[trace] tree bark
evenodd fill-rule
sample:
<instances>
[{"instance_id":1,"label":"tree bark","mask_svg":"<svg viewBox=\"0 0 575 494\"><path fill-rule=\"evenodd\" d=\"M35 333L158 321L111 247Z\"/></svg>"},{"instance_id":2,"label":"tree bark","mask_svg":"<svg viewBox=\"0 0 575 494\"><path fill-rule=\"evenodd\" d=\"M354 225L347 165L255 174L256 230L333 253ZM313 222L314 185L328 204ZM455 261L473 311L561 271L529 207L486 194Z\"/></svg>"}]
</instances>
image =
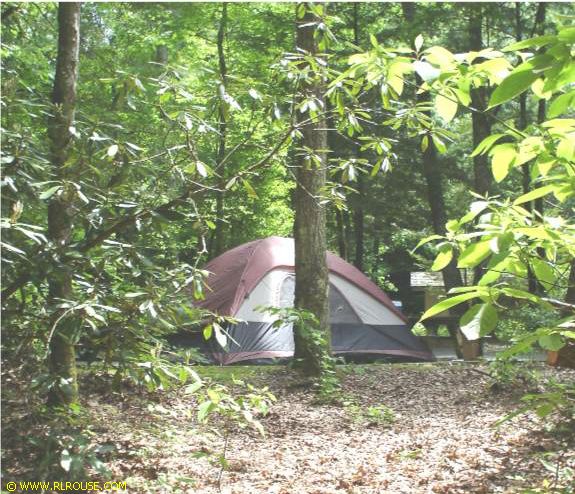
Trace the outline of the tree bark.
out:
<instances>
[{"instance_id":1,"label":"tree bark","mask_svg":"<svg viewBox=\"0 0 575 494\"><path fill-rule=\"evenodd\" d=\"M219 89L220 97L218 113L218 130L219 136L216 160L218 165L223 161L226 154L227 128L228 127L227 114L227 103L225 99L227 88L227 68L224 43L225 43L228 15L227 10L228 6L225 1L222 5L222 9L217 38L218 61L220 80ZM216 227L214 231L212 250L211 255L216 256L223 252L225 244L225 225L224 217L225 199L223 189L225 188L226 178L225 167L220 167L221 180L220 187L223 191L216 194Z\"/></svg>"},{"instance_id":2,"label":"tree bark","mask_svg":"<svg viewBox=\"0 0 575 494\"><path fill-rule=\"evenodd\" d=\"M330 353L330 335L328 301L328 272L326 260L326 209L320 202L320 196L326 180L327 157L325 153L327 145L326 121L320 117L313 122L302 125L299 129L302 135L298 146L312 149L322 164L311 163L303 154L298 153L296 174L297 184L294 196L295 215L294 228L295 250L295 308L313 313L318 319L318 330L325 336L326 345L320 349L310 341L309 334L304 325L296 325L294 329L295 349L294 355L296 359L301 359L302 369L308 375L320 375L322 371L321 360L324 354ZM296 12L296 47L299 52L314 56L318 56L318 48L314 35L320 18L306 6L306 14L300 18ZM324 103L324 89L320 74L313 74L313 77L303 82L298 95L299 100L313 98ZM298 122L302 122L310 118L309 113L298 113Z\"/></svg>"},{"instance_id":3,"label":"tree bark","mask_svg":"<svg viewBox=\"0 0 575 494\"><path fill-rule=\"evenodd\" d=\"M491 124L490 120L485 112L488 105L488 89L481 85L480 87L471 89L470 94L472 107L480 111L471 113L472 123L473 147L474 149L487 137L491 134ZM475 192L483 196L488 195L492 182L492 174L490 168L487 154L482 154L473 157L474 171L474 188ZM480 51L484 48L482 32L483 12L484 7L480 4L471 4L469 7L469 47L470 51ZM477 283L484 273L484 268L485 264L483 262L474 269L474 282ZM479 59L479 63L485 59Z\"/></svg>"},{"instance_id":4,"label":"tree bark","mask_svg":"<svg viewBox=\"0 0 575 494\"><path fill-rule=\"evenodd\" d=\"M48 208L48 237L55 246L59 262L48 277L50 303L54 305L73 297L72 273L64 258L71 236L73 224L72 212L73 192L65 185L66 175L66 164L72 137L69 129L73 126L75 110L79 57L80 31L80 3L61 3L58 8L58 51L52 98L54 109L48 125L48 133L51 144L51 161L56 177L63 182L62 192L51 199ZM55 382L50 392L49 403L56 405L68 405L78 400L78 392L74 327L69 317L63 317L63 308L55 311L51 319L50 330L52 337L49 342L49 367Z\"/></svg>"},{"instance_id":5,"label":"tree bark","mask_svg":"<svg viewBox=\"0 0 575 494\"><path fill-rule=\"evenodd\" d=\"M357 178L357 199L355 203L355 207L353 213L353 225L355 237L355 254L353 263L358 270L363 271L363 261L365 250L365 243L364 239L365 227L365 213L363 208L366 192L366 184L362 173L358 173ZM359 47L359 40L360 36L359 27L359 13L360 3L353 3L353 41L355 45ZM361 156L360 146L356 144L355 153L358 158Z\"/></svg>"},{"instance_id":6,"label":"tree bark","mask_svg":"<svg viewBox=\"0 0 575 494\"><path fill-rule=\"evenodd\" d=\"M470 94L472 106L482 113L472 112L472 121L473 143L474 149L482 141L491 134L491 124L489 118L484 112L487 107L487 90L484 86L472 89ZM489 166L487 153L473 157L474 167L474 184L475 192L481 195L488 194L492 181L492 175ZM479 51L483 49L482 30L482 26L483 16L482 12L483 6L479 4L470 5L470 19L469 23L470 45L470 51Z\"/></svg>"},{"instance_id":7,"label":"tree bark","mask_svg":"<svg viewBox=\"0 0 575 494\"><path fill-rule=\"evenodd\" d=\"M165 45L159 45L156 47L155 62L162 65L166 65L168 63L169 57L168 47Z\"/></svg>"},{"instance_id":8,"label":"tree bark","mask_svg":"<svg viewBox=\"0 0 575 494\"><path fill-rule=\"evenodd\" d=\"M355 240L355 249L354 264L359 270L363 271L364 257L364 231L365 215L363 206L366 194L366 185L362 172L357 175L357 196L353 216ZM354 3L353 18L353 22L354 44L359 47L360 42L359 19L359 13L360 3ZM360 145L356 145L355 154L359 159L361 156Z\"/></svg>"},{"instance_id":9,"label":"tree bark","mask_svg":"<svg viewBox=\"0 0 575 494\"><path fill-rule=\"evenodd\" d=\"M338 254L342 259L347 260L348 258L348 251L347 247L345 227L344 218L344 212L340 209L335 209L336 224L336 228L338 247Z\"/></svg>"},{"instance_id":10,"label":"tree bark","mask_svg":"<svg viewBox=\"0 0 575 494\"><path fill-rule=\"evenodd\" d=\"M429 138L429 143L422 155L422 161L423 173L426 184L432 224L434 233L442 236L446 234L447 215L443 189L441 167L437 156L438 152L431 138ZM473 359L480 355L480 343L468 341L459 329L459 325L450 325L449 330L451 335L457 342L457 354L467 359ZM463 286L463 281L455 259L453 259L442 271L442 275L446 292L453 288ZM407 3L402 3L403 12L409 24L413 25L415 20L415 10L411 4L407 9ZM429 93L416 94L416 103L429 103L430 99ZM450 310L457 316L461 316L465 310L465 305L461 304ZM416 82L419 87L422 83L421 78L416 74ZM427 112L427 116L431 117L431 113Z\"/></svg>"},{"instance_id":11,"label":"tree bark","mask_svg":"<svg viewBox=\"0 0 575 494\"><path fill-rule=\"evenodd\" d=\"M528 126L527 103L527 98L526 93L522 93L519 97L519 112L517 126L518 130L522 131ZM516 1L515 5L516 37L516 41L521 41L523 38L523 21L521 13L521 3ZM521 166L522 176L522 191L524 195L531 190L530 163L526 163ZM528 292L535 294L539 292L541 288L533 271L529 265L527 274L528 288ZM533 206L530 201L522 205L529 212L533 212Z\"/></svg>"},{"instance_id":12,"label":"tree bark","mask_svg":"<svg viewBox=\"0 0 575 494\"><path fill-rule=\"evenodd\" d=\"M546 9L548 5L544 2L539 2L535 20L534 32L541 36L545 34ZM545 99L540 99L538 103L537 122L540 124L546 120L546 103ZM544 213L544 198L535 199L534 206L534 210L542 217ZM540 256L543 257L544 253Z\"/></svg>"},{"instance_id":13,"label":"tree bark","mask_svg":"<svg viewBox=\"0 0 575 494\"><path fill-rule=\"evenodd\" d=\"M571 261L568 281L568 285L565 297L565 302L569 304L575 305L575 259Z\"/></svg>"},{"instance_id":14,"label":"tree bark","mask_svg":"<svg viewBox=\"0 0 575 494\"><path fill-rule=\"evenodd\" d=\"M358 195L356 204L354 210L353 217L355 240L355 248L354 265L361 271L363 271L364 257L364 232L365 216L363 206L366 194L365 193L366 186L363 174L359 173L357 177L357 191Z\"/></svg>"}]
</instances>

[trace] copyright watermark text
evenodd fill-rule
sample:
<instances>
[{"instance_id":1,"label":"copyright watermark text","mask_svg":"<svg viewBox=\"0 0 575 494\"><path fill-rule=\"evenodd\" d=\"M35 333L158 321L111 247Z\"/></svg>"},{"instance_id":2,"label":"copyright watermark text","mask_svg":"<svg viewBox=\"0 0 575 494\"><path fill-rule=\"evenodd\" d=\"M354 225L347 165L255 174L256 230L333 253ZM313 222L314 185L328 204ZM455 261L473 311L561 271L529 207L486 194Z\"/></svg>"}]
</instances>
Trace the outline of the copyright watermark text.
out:
<instances>
[{"instance_id":1,"label":"copyright watermark text","mask_svg":"<svg viewBox=\"0 0 575 494\"><path fill-rule=\"evenodd\" d=\"M41 482L25 481L7 482L4 488L9 492L47 492L84 491L88 492L105 491L123 491L127 490L127 483L114 481L100 482L96 481L78 482L64 481L60 482L56 481Z\"/></svg>"}]
</instances>

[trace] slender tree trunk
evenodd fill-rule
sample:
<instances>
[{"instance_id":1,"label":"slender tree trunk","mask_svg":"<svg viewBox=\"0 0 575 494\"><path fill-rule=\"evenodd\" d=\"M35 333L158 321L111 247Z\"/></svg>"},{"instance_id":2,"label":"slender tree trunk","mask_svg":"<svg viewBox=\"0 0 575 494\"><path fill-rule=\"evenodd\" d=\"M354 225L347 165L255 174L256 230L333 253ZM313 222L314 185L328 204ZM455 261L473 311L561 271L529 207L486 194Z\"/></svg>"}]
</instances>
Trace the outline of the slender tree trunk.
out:
<instances>
[{"instance_id":1,"label":"slender tree trunk","mask_svg":"<svg viewBox=\"0 0 575 494\"><path fill-rule=\"evenodd\" d=\"M364 231L365 215L363 206L366 196L366 184L363 174L359 173L357 177L357 196L353 216L355 240L355 247L354 264L358 269L363 271L364 257ZM357 2L353 4L353 22L354 44L359 47L360 41L359 18L359 9L361 4ZM361 156L360 146L356 145L355 153L359 159Z\"/></svg>"},{"instance_id":2,"label":"slender tree trunk","mask_svg":"<svg viewBox=\"0 0 575 494\"><path fill-rule=\"evenodd\" d=\"M522 93L519 98L519 112L517 125L519 130L524 130L528 125L526 93ZM523 40L523 23L521 13L521 4L518 2L515 3L516 38L517 42ZM524 194L530 191L530 175L529 166L527 163L522 166L522 188ZM524 208L531 210L531 203L526 203Z\"/></svg>"},{"instance_id":3,"label":"slender tree trunk","mask_svg":"<svg viewBox=\"0 0 575 494\"><path fill-rule=\"evenodd\" d=\"M519 112L517 126L520 131L524 130L528 125L527 102L527 98L526 93L522 93L519 97ZM521 13L521 2L515 2L516 40L520 42L523 38L523 21ZM523 194L528 193L531 189L530 162L521 165L522 177L522 188ZM541 288L533 271L529 265L528 268L527 278L528 284L528 291L535 294L539 292ZM529 213L533 211L532 202L528 202L522 205Z\"/></svg>"},{"instance_id":4,"label":"slender tree trunk","mask_svg":"<svg viewBox=\"0 0 575 494\"><path fill-rule=\"evenodd\" d=\"M294 238L295 242L295 307L312 313L317 317L320 331L325 335L327 344L326 348L318 348L312 344L305 328L298 325L294 328L295 350L295 359L302 359L302 369L309 375L320 375L322 370L321 366L322 352L326 353L330 351L330 336L328 305L328 272L326 260L326 212L319 199L326 181L327 156L324 151L327 147L327 136L325 119L319 117L315 122L302 125L299 146L312 149L321 160L321 164L310 163L304 156L298 153L296 174ZM306 7L306 13L302 18L296 14L296 48L304 53L316 56L319 50L315 39L316 23L321 20ZM303 82L298 96L300 100L314 98L318 101L324 101L322 81L319 74L314 74L313 81ZM308 112L297 115L300 122L310 119Z\"/></svg>"},{"instance_id":5,"label":"slender tree trunk","mask_svg":"<svg viewBox=\"0 0 575 494\"><path fill-rule=\"evenodd\" d=\"M159 45L156 47L155 62L162 65L166 65L168 63L169 57L168 47L165 45Z\"/></svg>"},{"instance_id":6,"label":"slender tree trunk","mask_svg":"<svg viewBox=\"0 0 575 494\"><path fill-rule=\"evenodd\" d=\"M487 154L473 156L474 170L474 188L475 192L483 196L488 194L492 181L492 174L489 165ZM470 51L480 51L484 48L482 32L483 12L484 7L480 4L470 4L469 9L469 30L470 40L469 47ZM487 137L491 134L491 124L488 116L484 113L472 112L471 116L472 120L473 148L475 148ZM481 112L485 112L488 105L488 91L486 87L482 86L477 88L472 88L470 93L472 106ZM477 283L483 275L484 271L484 263L482 263L474 269L474 279Z\"/></svg>"},{"instance_id":7,"label":"slender tree trunk","mask_svg":"<svg viewBox=\"0 0 575 494\"><path fill-rule=\"evenodd\" d=\"M489 166L487 154L483 154L474 157L474 189L478 194L483 195L489 192L492 180L492 175ZM471 51L479 51L483 49L482 30L482 25L483 17L482 13L483 7L481 4L472 4L470 7L470 21L469 25L470 43L469 47ZM474 148L482 141L491 134L491 125L488 116L483 113L472 112L472 119L473 142ZM483 87L471 89L471 98L473 107L483 112L487 107L487 89Z\"/></svg>"},{"instance_id":8,"label":"slender tree trunk","mask_svg":"<svg viewBox=\"0 0 575 494\"><path fill-rule=\"evenodd\" d=\"M335 224L339 256L345 260L349 260L348 226L346 223L347 209L341 209L334 207ZM327 140L328 138L328 147L333 157L338 158L342 156L342 144L341 140L335 131L328 132ZM329 112L327 119L329 129L335 129L336 125L333 116L332 108L328 99L326 101L327 108ZM341 182L341 174L337 179Z\"/></svg>"},{"instance_id":9,"label":"slender tree trunk","mask_svg":"<svg viewBox=\"0 0 575 494\"><path fill-rule=\"evenodd\" d=\"M365 216L363 206L366 194L365 193L366 186L365 179L362 174L358 174L357 181L357 191L358 195L353 214L354 231L355 241L354 264L359 270L363 271L364 265L365 239Z\"/></svg>"},{"instance_id":10,"label":"slender tree trunk","mask_svg":"<svg viewBox=\"0 0 575 494\"><path fill-rule=\"evenodd\" d=\"M336 209L335 212L338 249L339 256L346 261L348 258L348 252L347 247L345 227L344 220L344 212L340 209Z\"/></svg>"},{"instance_id":11,"label":"slender tree trunk","mask_svg":"<svg viewBox=\"0 0 575 494\"><path fill-rule=\"evenodd\" d=\"M216 163L219 165L223 160L226 154L227 126L228 128L227 115L227 105L225 98L227 87L227 69L224 46L225 42L228 16L227 10L228 6L225 1L222 5L222 10L217 38L217 46L220 81L219 88L220 98L218 114L218 130L219 136ZM225 241L224 200L224 191L217 193L216 200L216 227L214 231L212 250L211 254L215 256L223 252ZM226 174L224 168L220 168L220 174L222 178L220 187L223 191L226 181Z\"/></svg>"},{"instance_id":12,"label":"slender tree trunk","mask_svg":"<svg viewBox=\"0 0 575 494\"><path fill-rule=\"evenodd\" d=\"M539 2L535 22L534 31L541 36L545 34L546 9L548 5L544 2ZM538 103L537 122L540 124L546 120L546 103L545 99L540 99ZM542 217L544 213L544 198L535 199L534 206L534 210ZM544 253L540 256L544 257Z\"/></svg>"},{"instance_id":13,"label":"slender tree trunk","mask_svg":"<svg viewBox=\"0 0 575 494\"><path fill-rule=\"evenodd\" d=\"M434 233L444 236L447 232L446 227L447 217L442 180L441 166L438 159L438 152L431 138L422 156L423 173L426 184L432 224ZM467 359L473 359L480 355L480 346L478 342L469 342L459 329L459 325L450 325L449 329L450 333L457 341L457 354ZM441 271L446 291L463 285L461 274L454 259ZM414 7L403 2L402 7L407 21L413 26L415 11ZM416 103L428 103L430 99L429 92L416 95ZM466 308L463 304L450 310L457 316L461 316ZM417 85L421 85L422 81L420 77L416 75Z\"/></svg>"},{"instance_id":14,"label":"slender tree trunk","mask_svg":"<svg viewBox=\"0 0 575 494\"><path fill-rule=\"evenodd\" d=\"M73 191L65 185L66 173L65 165L68 158L72 136L69 129L73 126L74 119L78 73L80 34L80 3L61 3L58 8L58 51L52 98L54 109L48 125L48 133L51 143L51 161L55 174L64 184L61 194L53 196L48 207L48 238L55 245L60 266L52 271L48 279L50 300L53 305L60 303L62 299L69 300L73 297L72 272L64 258L71 237L72 227L72 211ZM78 392L74 328L70 318L63 316L63 308L55 311L52 317L50 327L51 338L49 342L50 351L49 360L50 371L56 381L50 393L49 402L55 405L67 405L78 401Z\"/></svg>"},{"instance_id":15,"label":"slender tree trunk","mask_svg":"<svg viewBox=\"0 0 575 494\"><path fill-rule=\"evenodd\" d=\"M568 285L565 297L565 301L566 303L575 305L575 259L571 261L568 281Z\"/></svg>"}]
</instances>

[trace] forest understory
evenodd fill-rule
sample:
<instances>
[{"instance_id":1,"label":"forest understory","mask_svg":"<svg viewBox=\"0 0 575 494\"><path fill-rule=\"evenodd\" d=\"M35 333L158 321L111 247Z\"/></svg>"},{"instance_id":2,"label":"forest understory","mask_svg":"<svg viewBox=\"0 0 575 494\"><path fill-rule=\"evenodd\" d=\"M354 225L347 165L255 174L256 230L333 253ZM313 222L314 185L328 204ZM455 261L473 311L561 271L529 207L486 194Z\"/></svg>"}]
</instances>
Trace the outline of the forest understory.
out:
<instances>
[{"instance_id":1,"label":"forest understory","mask_svg":"<svg viewBox=\"0 0 575 494\"><path fill-rule=\"evenodd\" d=\"M538 367L508 386L494 386L485 366L446 364L382 365L345 366L338 369L343 378L340 404L317 404L317 396L292 370L282 367L203 368L210 377L232 381L232 375L250 376L246 380L257 385L269 385L277 400L266 417L260 418L266 433L264 438L254 431L232 427L225 447L224 424L216 419L207 426L197 424L194 398L181 390L161 393L108 393L103 379L85 383L89 392L83 405L89 415L95 442L113 446L105 459L115 481L126 481L130 493L196 492L201 493L312 493L485 493L570 492L566 472L575 468L574 436L568 429L553 429L551 421L541 422L535 415L514 419L494 428L495 421L516 409L523 392L543 388L549 379L564 381L575 379L575 371ZM36 427L26 404L13 400L4 406L6 456L3 461L5 479L34 480L37 463L25 441ZM551 491L530 490L546 484ZM220 461L225 448L225 461Z\"/></svg>"}]
</instances>

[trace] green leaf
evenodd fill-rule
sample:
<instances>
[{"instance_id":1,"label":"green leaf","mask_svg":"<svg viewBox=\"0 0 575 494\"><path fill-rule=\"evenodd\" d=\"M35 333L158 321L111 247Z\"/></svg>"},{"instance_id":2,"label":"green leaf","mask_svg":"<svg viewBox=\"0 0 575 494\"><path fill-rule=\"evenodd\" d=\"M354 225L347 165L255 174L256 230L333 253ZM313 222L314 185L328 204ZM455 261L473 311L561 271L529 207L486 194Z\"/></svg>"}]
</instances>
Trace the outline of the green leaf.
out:
<instances>
[{"instance_id":1,"label":"green leaf","mask_svg":"<svg viewBox=\"0 0 575 494\"><path fill-rule=\"evenodd\" d=\"M62 187L61 185L57 185L59 186L54 186L40 194L39 198L42 200L46 200L52 197L55 193L59 191Z\"/></svg>"},{"instance_id":2,"label":"green leaf","mask_svg":"<svg viewBox=\"0 0 575 494\"><path fill-rule=\"evenodd\" d=\"M23 251L10 244L4 242L0 242L0 246L8 250L19 254L24 255L27 253Z\"/></svg>"},{"instance_id":3,"label":"green leaf","mask_svg":"<svg viewBox=\"0 0 575 494\"><path fill-rule=\"evenodd\" d=\"M213 328L212 324L210 324L203 328L203 338L207 340L211 338L213 332Z\"/></svg>"},{"instance_id":4,"label":"green leaf","mask_svg":"<svg viewBox=\"0 0 575 494\"><path fill-rule=\"evenodd\" d=\"M203 387L203 382L201 381L197 381L189 385L184 388L184 392L187 394L193 394Z\"/></svg>"},{"instance_id":5,"label":"green leaf","mask_svg":"<svg viewBox=\"0 0 575 494\"><path fill-rule=\"evenodd\" d=\"M127 298L135 298L144 295L148 295L148 293L144 292L129 292L124 295Z\"/></svg>"},{"instance_id":6,"label":"green leaf","mask_svg":"<svg viewBox=\"0 0 575 494\"><path fill-rule=\"evenodd\" d=\"M493 134L487 137L480 142L475 149L470 155L470 157L474 157L478 155L483 154L491 149L492 146L500 139L507 134L497 133L499 134Z\"/></svg>"},{"instance_id":7,"label":"green leaf","mask_svg":"<svg viewBox=\"0 0 575 494\"><path fill-rule=\"evenodd\" d=\"M519 205L539 198L551 193L556 189L556 185L548 185L531 191L518 197L513 203L515 205Z\"/></svg>"},{"instance_id":8,"label":"green leaf","mask_svg":"<svg viewBox=\"0 0 575 494\"><path fill-rule=\"evenodd\" d=\"M462 217L459 221L460 225L466 224L474 219L482 212L488 207L489 203L486 201L474 201L470 206L470 211Z\"/></svg>"},{"instance_id":9,"label":"green leaf","mask_svg":"<svg viewBox=\"0 0 575 494\"><path fill-rule=\"evenodd\" d=\"M435 106L436 110L440 117L446 121L446 122L450 122L455 116L457 112L458 106L457 100L449 93L444 94L446 95L440 94L437 95L435 101Z\"/></svg>"},{"instance_id":10,"label":"green leaf","mask_svg":"<svg viewBox=\"0 0 575 494\"><path fill-rule=\"evenodd\" d=\"M198 172L200 175L201 176L205 178L208 176L208 171L206 166L203 162L199 161L197 161L196 164L196 168Z\"/></svg>"},{"instance_id":11,"label":"green leaf","mask_svg":"<svg viewBox=\"0 0 575 494\"><path fill-rule=\"evenodd\" d=\"M252 88L253 89L249 89L248 93L254 100L261 101L262 99L261 95L258 92L258 91Z\"/></svg>"},{"instance_id":12,"label":"green leaf","mask_svg":"<svg viewBox=\"0 0 575 494\"><path fill-rule=\"evenodd\" d=\"M453 252L452 248L449 244L445 244L440 247L439 252L431 268L434 271L439 271L445 268L451 261L453 257Z\"/></svg>"},{"instance_id":13,"label":"green leaf","mask_svg":"<svg viewBox=\"0 0 575 494\"><path fill-rule=\"evenodd\" d=\"M534 259L531 261L531 265L537 279L542 284L545 289L550 289L556 282L556 276L555 272L551 266L546 262L540 259Z\"/></svg>"},{"instance_id":14,"label":"green leaf","mask_svg":"<svg viewBox=\"0 0 575 494\"><path fill-rule=\"evenodd\" d=\"M568 138L561 139L556 149L556 153L558 157L562 158L569 161L573 161L575 157L575 145L572 140L572 136Z\"/></svg>"},{"instance_id":15,"label":"green leaf","mask_svg":"<svg viewBox=\"0 0 575 494\"><path fill-rule=\"evenodd\" d=\"M433 46L425 51L427 61L442 68L447 68L453 63L455 59L453 54L445 48L438 46Z\"/></svg>"},{"instance_id":16,"label":"green leaf","mask_svg":"<svg viewBox=\"0 0 575 494\"><path fill-rule=\"evenodd\" d=\"M539 303L540 299L539 297L526 291L518 289L506 287L501 290L503 294L514 298L525 299L530 301L534 303Z\"/></svg>"},{"instance_id":17,"label":"green leaf","mask_svg":"<svg viewBox=\"0 0 575 494\"><path fill-rule=\"evenodd\" d=\"M499 279L502 273L496 270L488 270L484 274L479 281L478 285L481 286L485 286L489 285L493 283Z\"/></svg>"},{"instance_id":18,"label":"green leaf","mask_svg":"<svg viewBox=\"0 0 575 494\"><path fill-rule=\"evenodd\" d=\"M420 33L415 39L414 43L415 49L418 53L423 45L424 39L422 35Z\"/></svg>"},{"instance_id":19,"label":"green leaf","mask_svg":"<svg viewBox=\"0 0 575 494\"><path fill-rule=\"evenodd\" d=\"M143 151L144 149L140 147L135 144L129 142L125 142L126 145L131 148L137 151Z\"/></svg>"},{"instance_id":20,"label":"green leaf","mask_svg":"<svg viewBox=\"0 0 575 494\"><path fill-rule=\"evenodd\" d=\"M429 82L436 79L441 75L441 71L434 67L430 63L421 61L417 61L413 62L413 67L416 72L425 82Z\"/></svg>"},{"instance_id":21,"label":"green leaf","mask_svg":"<svg viewBox=\"0 0 575 494\"><path fill-rule=\"evenodd\" d=\"M553 240L554 238L544 227L540 226L536 227L525 227L515 228L514 232L526 235L532 238L544 240Z\"/></svg>"},{"instance_id":22,"label":"green leaf","mask_svg":"<svg viewBox=\"0 0 575 494\"><path fill-rule=\"evenodd\" d=\"M541 36L528 39L514 43L502 49L504 52L520 50L525 48L536 47L544 46L556 40L556 36L551 35Z\"/></svg>"},{"instance_id":23,"label":"green leaf","mask_svg":"<svg viewBox=\"0 0 575 494\"><path fill-rule=\"evenodd\" d=\"M249 181L244 179L243 181L242 179L242 183L250 198L258 199L258 196L255 190Z\"/></svg>"},{"instance_id":24,"label":"green leaf","mask_svg":"<svg viewBox=\"0 0 575 494\"><path fill-rule=\"evenodd\" d=\"M524 71L513 73L504 79L500 85L496 88L491 97L489 103L489 108L492 108L512 99L527 90L531 85L539 76L538 74L530 70L524 70Z\"/></svg>"},{"instance_id":25,"label":"green leaf","mask_svg":"<svg viewBox=\"0 0 575 494\"><path fill-rule=\"evenodd\" d=\"M558 39L563 42L569 44L574 44L575 42L575 27L568 27L560 30L558 34Z\"/></svg>"},{"instance_id":26,"label":"green leaf","mask_svg":"<svg viewBox=\"0 0 575 494\"><path fill-rule=\"evenodd\" d=\"M517 151L514 145L510 143L505 144L501 144L494 147L491 152L492 156L492 172L494 177L497 182L501 182L508 174L517 156Z\"/></svg>"},{"instance_id":27,"label":"green leaf","mask_svg":"<svg viewBox=\"0 0 575 494\"><path fill-rule=\"evenodd\" d=\"M215 406L211 401L205 401L198 406L198 410L197 417L199 422L205 422L210 412Z\"/></svg>"},{"instance_id":28,"label":"green leaf","mask_svg":"<svg viewBox=\"0 0 575 494\"><path fill-rule=\"evenodd\" d=\"M114 144L110 146L107 151L107 155L110 157L114 157L117 153L119 149L118 145Z\"/></svg>"},{"instance_id":29,"label":"green leaf","mask_svg":"<svg viewBox=\"0 0 575 494\"><path fill-rule=\"evenodd\" d=\"M438 152L442 154L446 152L447 149L444 142L436 135L431 134L432 140L438 151Z\"/></svg>"},{"instance_id":30,"label":"green leaf","mask_svg":"<svg viewBox=\"0 0 575 494\"><path fill-rule=\"evenodd\" d=\"M428 135L424 135L422 138L421 143L421 151L424 152L427 150L429 143L429 137Z\"/></svg>"},{"instance_id":31,"label":"green leaf","mask_svg":"<svg viewBox=\"0 0 575 494\"><path fill-rule=\"evenodd\" d=\"M544 349L552 351L556 351L561 349L566 344L560 335L560 334L556 333L552 333L547 335L541 336L538 341L539 345Z\"/></svg>"},{"instance_id":32,"label":"green leaf","mask_svg":"<svg viewBox=\"0 0 575 494\"><path fill-rule=\"evenodd\" d=\"M554 118L566 113L572 109L574 105L575 97L575 91L571 91L560 95L554 99L551 103L548 108L547 115L548 118Z\"/></svg>"},{"instance_id":33,"label":"green leaf","mask_svg":"<svg viewBox=\"0 0 575 494\"><path fill-rule=\"evenodd\" d=\"M223 330L219 324L215 323L213 323L213 327L216 341L217 341L219 345L223 348L225 348L227 344L227 338Z\"/></svg>"},{"instance_id":34,"label":"green leaf","mask_svg":"<svg viewBox=\"0 0 575 494\"><path fill-rule=\"evenodd\" d=\"M412 252L416 251L419 248L425 244L431 241L436 240L443 239L444 237L440 235L435 234L424 238L421 240L419 242L413 250Z\"/></svg>"},{"instance_id":35,"label":"green leaf","mask_svg":"<svg viewBox=\"0 0 575 494\"><path fill-rule=\"evenodd\" d=\"M460 268L471 268L476 266L489 256L491 253L490 244L490 240L484 240L470 244L462 253L459 257L457 266Z\"/></svg>"},{"instance_id":36,"label":"green leaf","mask_svg":"<svg viewBox=\"0 0 575 494\"><path fill-rule=\"evenodd\" d=\"M496 310L493 305L486 303L482 304L475 304L460 318L460 326L461 330L468 340L476 340L483 336L490 333L495 329L498 319L498 315Z\"/></svg>"},{"instance_id":37,"label":"green leaf","mask_svg":"<svg viewBox=\"0 0 575 494\"><path fill-rule=\"evenodd\" d=\"M69 472L71 468L72 461L72 457L68 449L63 449L60 455L60 466L65 470L63 471Z\"/></svg>"},{"instance_id":38,"label":"green leaf","mask_svg":"<svg viewBox=\"0 0 575 494\"><path fill-rule=\"evenodd\" d=\"M455 306L473 298L479 297L481 293L479 292L473 292L471 293L466 293L449 298L442 301L436 304L430 308L424 313L420 319L420 322L443 312Z\"/></svg>"}]
</instances>

